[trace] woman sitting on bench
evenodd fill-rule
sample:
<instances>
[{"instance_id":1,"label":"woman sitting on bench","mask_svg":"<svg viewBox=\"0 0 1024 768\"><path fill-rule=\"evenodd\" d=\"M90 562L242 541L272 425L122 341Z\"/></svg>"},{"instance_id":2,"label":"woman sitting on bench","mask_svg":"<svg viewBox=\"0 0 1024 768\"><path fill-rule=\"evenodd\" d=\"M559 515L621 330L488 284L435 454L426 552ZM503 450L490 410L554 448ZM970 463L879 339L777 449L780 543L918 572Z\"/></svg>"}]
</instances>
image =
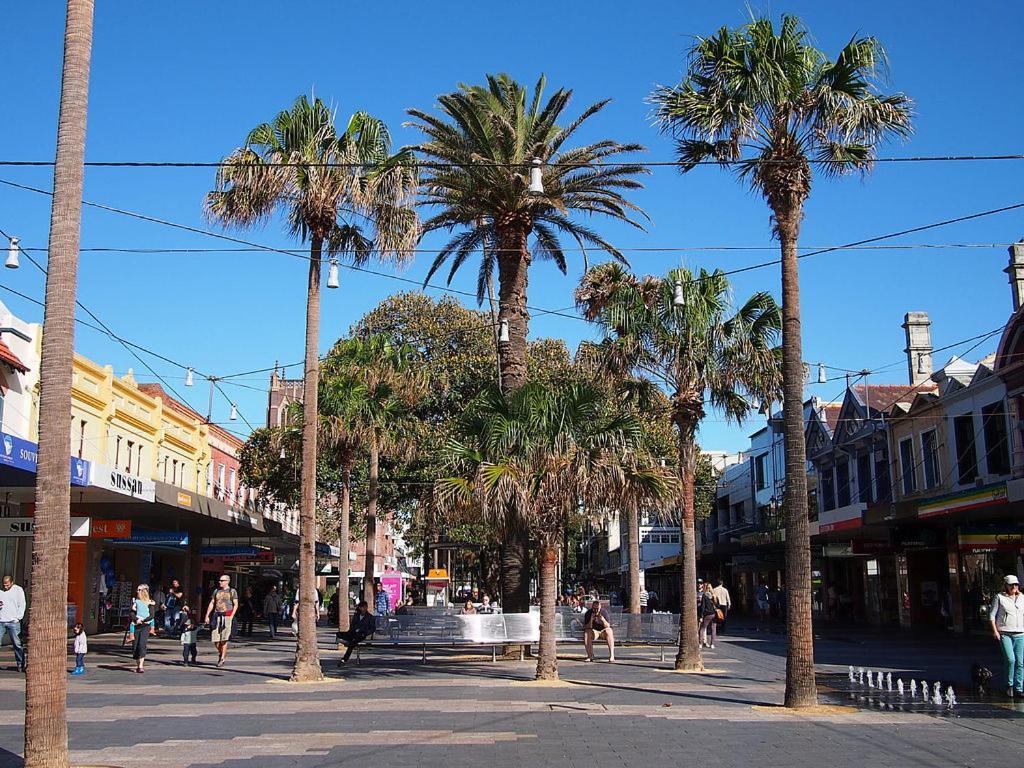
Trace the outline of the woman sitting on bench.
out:
<instances>
[{"instance_id":1,"label":"woman sitting on bench","mask_svg":"<svg viewBox=\"0 0 1024 768\"><path fill-rule=\"evenodd\" d=\"M339 632L336 637L348 647L340 663L345 664L358 644L364 641L369 635L373 634L376 628L376 618L368 612L368 605L366 601L362 601L357 604L355 613L352 617L349 630L345 632Z\"/></svg>"}]
</instances>

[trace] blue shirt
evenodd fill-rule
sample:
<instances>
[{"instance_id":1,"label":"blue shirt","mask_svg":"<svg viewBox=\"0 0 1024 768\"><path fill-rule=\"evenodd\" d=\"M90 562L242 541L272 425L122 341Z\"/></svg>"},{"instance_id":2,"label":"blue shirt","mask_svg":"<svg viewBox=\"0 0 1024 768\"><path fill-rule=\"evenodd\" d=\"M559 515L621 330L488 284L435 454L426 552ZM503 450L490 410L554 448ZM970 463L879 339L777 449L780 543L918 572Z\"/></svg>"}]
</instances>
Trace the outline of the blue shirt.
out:
<instances>
[{"instance_id":1,"label":"blue shirt","mask_svg":"<svg viewBox=\"0 0 1024 768\"><path fill-rule=\"evenodd\" d=\"M150 623L151 615L149 603L138 598L136 598L134 602L137 622L145 622Z\"/></svg>"},{"instance_id":2,"label":"blue shirt","mask_svg":"<svg viewBox=\"0 0 1024 768\"><path fill-rule=\"evenodd\" d=\"M390 602L388 593L385 590L381 589L375 597L375 613L379 615L383 615L388 613L390 609Z\"/></svg>"}]
</instances>

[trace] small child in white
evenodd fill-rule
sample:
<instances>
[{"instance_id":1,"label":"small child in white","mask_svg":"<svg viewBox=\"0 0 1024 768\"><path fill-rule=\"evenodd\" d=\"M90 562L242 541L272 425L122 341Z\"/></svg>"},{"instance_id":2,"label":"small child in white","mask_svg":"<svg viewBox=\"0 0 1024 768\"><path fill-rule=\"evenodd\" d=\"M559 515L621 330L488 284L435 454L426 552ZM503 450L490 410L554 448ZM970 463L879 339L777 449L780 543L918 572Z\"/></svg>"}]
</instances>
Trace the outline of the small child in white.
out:
<instances>
[{"instance_id":1,"label":"small child in white","mask_svg":"<svg viewBox=\"0 0 1024 768\"><path fill-rule=\"evenodd\" d=\"M180 640L182 647L182 652L183 664L186 666L197 664L197 651L198 629L192 616L190 608L187 605L182 607L178 627L180 634Z\"/></svg>"},{"instance_id":2,"label":"small child in white","mask_svg":"<svg viewBox=\"0 0 1024 768\"><path fill-rule=\"evenodd\" d=\"M76 658L76 665L74 669L70 674L76 676L85 675L84 659L88 651L87 637L82 624L77 622L73 628L73 648Z\"/></svg>"}]
</instances>

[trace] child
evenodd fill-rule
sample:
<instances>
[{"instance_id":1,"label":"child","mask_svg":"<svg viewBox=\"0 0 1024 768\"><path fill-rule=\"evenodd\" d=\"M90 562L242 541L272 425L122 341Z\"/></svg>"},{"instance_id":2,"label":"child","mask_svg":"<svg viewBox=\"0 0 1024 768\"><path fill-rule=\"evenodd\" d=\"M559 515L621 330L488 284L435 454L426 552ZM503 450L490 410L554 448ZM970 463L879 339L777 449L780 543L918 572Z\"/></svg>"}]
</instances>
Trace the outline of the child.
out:
<instances>
[{"instance_id":1,"label":"child","mask_svg":"<svg viewBox=\"0 0 1024 768\"><path fill-rule=\"evenodd\" d=\"M198 629L192 616L190 608L186 605L182 606L178 624L178 629L180 633L180 640L182 647L183 664L186 666L197 663L197 649Z\"/></svg>"},{"instance_id":2,"label":"child","mask_svg":"<svg viewBox=\"0 0 1024 768\"><path fill-rule=\"evenodd\" d=\"M85 675L84 659L88 650L87 641L87 636L81 623L76 623L73 628L74 639L73 644L73 648L76 658L76 665L74 669L70 674L76 676Z\"/></svg>"}]
</instances>

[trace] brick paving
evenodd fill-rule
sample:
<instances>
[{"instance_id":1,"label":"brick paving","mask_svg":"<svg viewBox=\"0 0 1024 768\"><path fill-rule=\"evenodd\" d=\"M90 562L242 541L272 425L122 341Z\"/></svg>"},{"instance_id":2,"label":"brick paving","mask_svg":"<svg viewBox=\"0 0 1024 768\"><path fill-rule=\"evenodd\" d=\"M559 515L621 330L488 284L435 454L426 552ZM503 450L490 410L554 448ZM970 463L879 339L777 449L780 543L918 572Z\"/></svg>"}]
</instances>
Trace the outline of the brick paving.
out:
<instances>
[{"instance_id":1,"label":"brick paving","mask_svg":"<svg viewBox=\"0 0 1024 768\"><path fill-rule=\"evenodd\" d=\"M146 675L131 674L131 661L111 637L92 638L86 677L69 679L69 718L73 761L79 764L122 766L176 765L186 767L440 766L644 766L648 768L693 761L705 768L742 765L763 768L811 766L965 766L1019 763L1024 745L1024 706L994 708L998 715L964 718L918 712L878 710L879 703L842 713L791 714L772 706L781 703L784 677L784 638L735 628L705 659L709 674L674 674L655 648L621 649L617 665L583 663L580 648L568 647L560 666L565 687L534 686L530 661L489 663L489 657L433 650L423 666L417 652L367 649L361 662L338 671L326 630L322 636L327 682L297 685L286 683L293 646L288 640L234 643L227 668L210 666L216 655L208 641L200 647L200 668L180 667L180 647L172 640L152 640ZM946 638L928 640L881 634L858 636L839 633L820 637L817 651L823 673L845 670L848 663L926 679L961 680L974 660L1001 668L990 644ZM0 656L0 766L20 766L25 685L5 647Z\"/></svg>"}]
</instances>

